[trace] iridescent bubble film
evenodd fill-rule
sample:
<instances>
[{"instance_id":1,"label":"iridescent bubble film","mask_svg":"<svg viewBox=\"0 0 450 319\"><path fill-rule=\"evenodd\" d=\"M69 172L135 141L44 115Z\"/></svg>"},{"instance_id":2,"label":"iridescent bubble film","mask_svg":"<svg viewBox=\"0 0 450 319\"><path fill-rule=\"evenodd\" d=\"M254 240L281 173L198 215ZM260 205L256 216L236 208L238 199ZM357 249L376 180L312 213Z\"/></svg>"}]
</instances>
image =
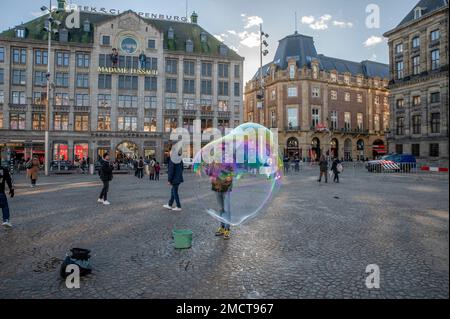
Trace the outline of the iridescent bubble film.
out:
<instances>
[{"instance_id":1,"label":"iridescent bubble film","mask_svg":"<svg viewBox=\"0 0 450 319\"><path fill-rule=\"evenodd\" d=\"M278 144L276 136L268 129L261 125L253 123L246 123L234 129L229 133L221 138L214 140L202 148L196 155L194 159L194 170L196 182L195 191L198 201L207 213L221 222L232 225L239 225L262 212L264 207L273 196L280 186L282 167L282 162L278 154ZM220 197L227 197L226 201L221 201Z\"/></svg>"}]
</instances>

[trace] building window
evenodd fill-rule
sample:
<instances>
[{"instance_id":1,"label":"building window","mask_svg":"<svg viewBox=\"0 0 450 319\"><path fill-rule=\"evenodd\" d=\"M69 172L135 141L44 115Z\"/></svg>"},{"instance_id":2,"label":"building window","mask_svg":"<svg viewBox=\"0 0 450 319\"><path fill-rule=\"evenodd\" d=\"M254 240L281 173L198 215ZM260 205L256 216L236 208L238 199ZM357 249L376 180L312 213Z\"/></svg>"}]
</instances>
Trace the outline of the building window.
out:
<instances>
[{"instance_id":1,"label":"building window","mask_svg":"<svg viewBox=\"0 0 450 319\"><path fill-rule=\"evenodd\" d=\"M320 88L318 87L313 87L312 90L312 97L315 98L319 98L320 96Z\"/></svg>"},{"instance_id":2,"label":"building window","mask_svg":"<svg viewBox=\"0 0 450 319\"><path fill-rule=\"evenodd\" d=\"M440 39L440 30L436 29L438 30L434 30L430 33L430 37L431 41L436 41Z\"/></svg>"},{"instance_id":3,"label":"building window","mask_svg":"<svg viewBox=\"0 0 450 319\"><path fill-rule=\"evenodd\" d=\"M240 78L240 65L235 65L234 68L234 76L236 79Z\"/></svg>"},{"instance_id":4,"label":"building window","mask_svg":"<svg viewBox=\"0 0 450 319\"><path fill-rule=\"evenodd\" d=\"M183 109L186 110L196 110L195 101L195 99L193 99L185 98L183 101Z\"/></svg>"},{"instance_id":5,"label":"building window","mask_svg":"<svg viewBox=\"0 0 450 319\"><path fill-rule=\"evenodd\" d=\"M412 41L412 48L419 48L420 46L420 38L421 37L417 36L413 38Z\"/></svg>"},{"instance_id":6,"label":"building window","mask_svg":"<svg viewBox=\"0 0 450 319\"><path fill-rule=\"evenodd\" d=\"M133 132L137 131L137 117L123 116L119 116L118 119L118 130L120 131Z\"/></svg>"},{"instance_id":7,"label":"building window","mask_svg":"<svg viewBox=\"0 0 450 319\"><path fill-rule=\"evenodd\" d=\"M317 108L312 108L312 112L311 110L312 116L312 127L314 128L318 126L320 122L320 110Z\"/></svg>"},{"instance_id":8,"label":"building window","mask_svg":"<svg viewBox=\"0 0 450 319\"><path fill-rule=\"evenodd\" d=\"M111 107L111 95L109 94L98 94L98 107L102 107L106 108L107 107Z\"/></svg>"},{"instance_id":9,"label":"building window","mask_svg":"<svg viewBox=\"0 0 450 319\"><path fill-rule=\"evenodd\" d=\"M87 115L75 114L75 131L88 131L89 125L89 116Z\"/></svg>"},{"instance_id":10,"label":"building window","mask_svg":"<svg viewBox=\"0 0 450 319\"><path fill-rule=\"evenodd\" d=\"M146 61L146 69L149 70L157 70L158 68L158 59L156 58L147 58Z\"/></svg>"},{"instance_id":11,"label":"building window","mask_svg":"<svg viewBox=\"0 0 450 319\"><path fill-rule=\"evenodd\" d=\"M34 75L34 85L37 86L46 86L47 84L46 72L38 71L36 71Z\"/></svg>"},{"instance_id":12,"label":"building window","mask_svg":"<svg viewBox=\"0 0 450 319\"><path fill-rule=\"evenodd\" d=\"M144 132L156 132L157 127L156 126L156 118L152 117L145 117L144 120Z\"/></svg>"},{"instance_id":13,"label":"building window","mask_svg":"<svg viewBox=\"0 0 450 319\"><path fill-rule=\"evenodd\" d=\"M69 85L69 73L65 73L57 72L55 78L56 82L56 86L61 87L68 87Z\"/></svg>"},{"instance_id":14,"label":"building window","mask_svg":"<svg viewBox=\"0 0 450 319\"><path fill-rule=\"evenodd\" d=\"M111 89L112 87L112 77L111 75L103 74L99 74L98 79L98 89Z\"/></svg>"},{"instance_id":15,"label":"building window","mask_svg":"<svg viewBox=\"0 0 450 319\"><path fill-rule=\"evenodd\" d=\"M432 70L436 70L440 68L440 50L433 50L431 53L431 66Z\"/></svg>"},{"instance_id":16,"label":"building window","mask_svg":"<svg viewBox=\"0 0 450 319\"><path fill-rule=\"evenodd\" d=\"M272 110L270 114L271 124L271 128L277 128L277 122L276 111Z\"/></svg>"},{"instance_id":17,"label":"building window","mask_svg":"<svg viewBox=\"0 0 450 319\"><path fill-rule=\"evenodd\" d=\"M77 80L76 83L77 88L89 88L89 74L83 73L78 73L76 77Z\"/></svg>"},{"instance_id":18,"label":"building window","mask_svg":"<svg viewBox=\"0 0 450 319\"><path fill-rule=\"evenodd\" d=\"M395 48L395 50L396 54L400 54L403 53L403 44L401 43L399 44L397 44Z\"/></svg>"},{"instance_id":19,"label":"building window","mask_svg":"<svg viewBox=\"0 0 450 319\"><path fill-rule=\"evenodd\" d=\"M337 91L332 90L330 94L331 94L331 100L337 100Z\"/></svg>"},{"instance_id":20,"label":"building window","mask_svg":"<svg viewBox=\"0 0 450 319\"><path fill-rule=\"evenodd\" d=\"M125 90L138 90L138 77L136 76L131 76L119 75L118 88L118 89Z\"/></svg>"},{"instance_id":21,"label":"building window","mask_svg":"<svg viewBox=\"0 0 450 319\"><path fill-rule=\"evenodd\" d=\"M413 96L413 106L419 106L421 103L421 96Z\"/></svg>"},{"instance_id":22,"label":"building window","mask_svg":"<svg viewBox=\"0 0 450 319\"><path fill-rule=\"evenodd\" d=\"M363 122L363 114L361 113L357 113L357 129L360 131L362 131L364 127Z\"/></svg>"},{"instance_id":23,"label":"building window","mask_svg":"<svg viewBox=\"0 0 450 319\"><path fill-rule=\"evenodd\" d=\"M350 93L346 92L345 95L345 100L346 102L350 102L351 98L351 97Z\"/></svg>"},{"instance_id":24,"label":"building window","mask_svg":"<svg viewBox=\"0 0 450 319\"><path fill-rule=\"evenodd\" d=\"M174 75L178 73L178 69L177 71L178 65L178 60L172 59L166 59L166 73L169 74L174 74Z\"/></svg>"},{"instance_id":25,"label":"building window","mask_svg":"<svg viewBox=\"0 0 450 319\"><path fill-rule=\"evenodd\" d=\"M165 109L177 109L177 100L176 98L172 98L166 97L165 100Z\"/></svg>"},{"instance_id":26,"label":"building window","mask_svg":"<svg viewBox=\"0 0 450 319\"><path fill-rule=\"evenodd\" d=\"M46 50L42 50L38 49L34 51L35 55L35 64L38 65L47 65L48 61L48 51Z\"/></svg>"},{"instance_id":27,"label":"building window","mask_svg":"<svg viewBox=\"0 0 450 319\"><path fill-rule=\"evenodd\" d=\"M2 90L0 90L0 105L3 105L4 103L4 91Z\"/></svg>"},{"instance_id":28,"label":"building window","mask_svg":"<svg viewBox=\"0 0 450 319\"><path fill-rule=\"evenodd\" d=\"M337 75L335 73L331 73L330 76L331 83L332 82L337 82Z\"/></svg>"},{"instance_id":29,"label":"building window","mask_svg":"<svg viewBox=\"0 0 450 319\"><path fill-rule=\"evenodd\" d=\"M228 96L229 95L228 88L228 81L218 81L218 95L224 96Z\"/></svg>"},{"instance_id":30,"label":"building window","mask_svg":"<svg viewBox=\"0 0 450 319\"><path fill-rule=\"evenodd\" d=\"M225 112L227 112L229 110L228 107L228 101L224 100L218 100L218 111Z\"/></svg>"},{"instance_id":31,"label":"building window","mask_svg":"<svg viewBox=\"0 0 450 319\"><path fill-rule=\"evenodd\" d=\"M111 131L111 123L110 116L108 115L99 115L98 117L97 126L97 130L100 131Z\"/></svg>"},{"instance_id":32,"label":"building window","mask_svg":"<svg viewBox=\"0 0 450 319\"><path fill-rule=\"evenodd\" d=\"M145 90L148 91L157 91L157 77L145 77Z\"/></svg>"},{"instance_id":33,"label":"building window","mask_svg":"<svg viewBox=\"0 0 450 319\"><path fill-rule=\"evenodd\" d=\"M195 76L195 62L193 61L189 61L185 60L183 64L184 64L183 71L184 69L184 75L189 76Z\"/></svg>"},{"instance_id":34,"label":"building window","mask_svg":"<svg viewBox=\"0 0 450 319\"><path fill-rule=\"evenodd\" d=\"M357 96L357 101L358 103L362 103L363 102L363 98L362 94L358 93Z\"/></svg>"},{"instance_id":35,"label":"building window","mask_svg":"<svg viewBox=\"0 0 450 319\"><path fill-rule=\"evenodd\" d=\"M431 133L440 133L440 113L431 113Z\"/></svg>"},{"instance_id":36,"label":"building window","mask_svg":"<svg viewBox=\"0 0 450 319\"><path fill-rule=\"evenodd\" d=\"M25 130L26 126L26 113L21 112L17 113L15 112L11 112L10 115L10 129L13 130Z\"/></svg>"},{"instance_id":37,"label":"building window","mask_svg":"<svg viewBox=\"0 0 450 319\"><path fill-rule=\"evenodd\" d=\"M24 70L13 70L12 73L12 84L15 85L26 85L26 71Z\"/></svg>"},{"instance_id":38,"label":"building window","mask_svg":"<svg viewBox=\"0 0 450 319\"><path fill-rule=\"evenodd\" d=\"M102 45L109 46L110 44L110 36L104 36L106 35L102 36Z\"/></svg>"},{"instance_id":39,"label":"building window","mask_svg":"<svg viewBox=\"0 0 450 319\"><path fill-rule=\"evenodd\" d=\"M223 63L219 63L218 66L218 77L221 78L228 78L229 76L229 64Z\"/></svg>"},{"instance_id":40,"label":"building window","mask_svg":"<svg viewBox=\"0 0 450 319\"><path fill-rule=\"evenodd\" d=\"M288 95L288 97L297 97L297 87L288 87L287 91Z\"/></svg>"},{"instance_id":41,"label":"building window","mask_svg":"<svg viewBox=\"0 0 450 319\"><path fill-rule=\"evenodd\" d=\"M298 113L297 108L289 108L287 109L288 113L288 129L291 129L298 128Z\"/></svg>"},{"instance_id":42,"label":"building window","mask_svg":"<svg viewBox=\"0 0 450 319\"><path fill-rule=\"evenodd\" d=\"M413 75L418 75L420 72L420 56L415 56L417 57L413 57L412 60Z\"/></svg>"},{"instance_id":43,"label":"building window","mask_svg":"<svg viewBox=\"0 0 450 319\"><path fill-rule=\"evenodd\" d=\"M388 132L389 130L389 114L387 113L383 113L383 128L384 132Z\"/></svg>"},{"instance_id":44,"label":"building window","mask_svg":"<svg viewBox=\"0 0 450 319\"><path fill-rule=\"evenodd\" d=\"M195 94L195 80L193 79L185 79L183 83L183 92L186 94Z\"/></svg>"},{"instance_id":45,"label":"building window","mask_svg":"<svg viewBox=\"0 0 450 319\"><path fill-rule=\"evenodd\" d=\"M290 65L289 68L289 77L291 80L295 78L295 67L294 65Z\"/></svg>"},{"instance_id":46,"label":"building window","mask_svg":"<svg viewBox=\"0 0 450 319\"><path fill-rule=\"evenodd\" d=\"M396 65L397 79L402 79L404 76L404 65L403 61L399 61L401 62L397 62Z\"/></svg>"},{"instance_id":47,"label":"building window","mask_svg":"<svg viewBox=\"0 0 450 319\"><path fill-rule=\"evenodd\" d=\"M26 96L25 92L19 91L13 91L12 94L12 104L15 105L26 105Z\"/></svg>"},{"instance_id":48,"label":"building window","mask_svg":"<svg viewBox=\"0 0 450 319\"><path fill-rule=\"evenodd\" d=\"M89 68L90 66L90 55L88 54L78 53L76 56L77 63L77 67L80 68Z\"/></svg>"},{"instance_id":49,"label":"building window","mask_svg":"<svg viewBox=\"0 0 450 319\"><path fill-rule=\"evenodd\" d=\"M122 68L132 69L131 68L137 69L139 66L139 59L138 57L128 56L121 55L120 57L119 55L119 67Z\"/></svg>"},{"instance_id":50,"label":"building window","mask_svg":"<svg viewBox=\"0 0 450 319\"><path fill-rule=\"evenodd\" d=\"M421 134L421 116L419 115L415 115L413 116L412 117L412 122L413 134Z\"/></svg>"},{"instance_id":51,"label":"building window","mask_svg":"<svg viewBox=\"0 0 450 319\"><path fill-rule=\"evenodd\" d=\"M3 125L4 117L2 112L0 112L0 130L3 129Z\"/></svg>"},{"instance_id":52,"label":"building window","mask_svg":"<svg viewBox=\"0 0 450 319\"><path fill-rule=\"evenodd\" d=\"M420 156L420 144L412 144L411 147L411 152L413 156L418 157Z\"/></svg>"},{"instance_id":53,"label":"building window","mask_svg":"<svg viewBox=\"0 0 450 319\"><path fill-rule=\"evenodd\" d=\"M212 81L210 80L202 80L201 83L201 94L204 95L212 95Z\"/></svg>"},{"instance_id":54,"label":"building window","mask_svg":"<svg viewBox=\"0 0 450 319\"><path fill-rule=\"evenodd\" d=\"M123 108L138 107L138 98L137 96L123 95L119 95L119 102L118 106Z\"/></svg>"},{"instance_id":55,"label":"building window","mask_svg":"<svg viewBox=\"0 0 450 319\"><path fill-rule=\"evenodd\" d=\"M4 69L0 69L0 85L3 84L4 84Z\"/></svg>"},{"instance_id":56,"label":"building window","mask_svg":"<svg viewBox=\"0 0 450 319\"><path fill-rule=\"evenodd\" d=\"M61 52L57 52L56 55L56 65L59 67L69 67L70 54L69 53Z\"/></svg>"},{"instance_id":57,"label":"building window","mask_svg":"<svg viewBox=\"0 0 450 319\"><path fill-rule=\"evenodd\" d=\"M156 109L157 107L157 97L155 96L145 96L144 99L144 107L147 108Z\"/></svg>"},{"instance_id":58,"label":"building window","mask_svg":"<svg viewBox=\"0 0 450 319\"><path fill-rule=\"evenodd\" d=\"M212 77L212 63L206 62L202 62L201 68L201 72L202 76L207 77Z\"/></svg>"},{"instance_id":59,"label":"building window","mask_svg":"<svg viewBox=\"0 0 450 319\"><path fill-rule=\"evenodd\" d=\"M58 106L68 106L69 104L69 97L68 93L55 93L55 105Z\"/></svg>"},{"instance_id":60,"label":"building window","mask_svg":"<svg viewBox=\"0 0 450 319\"><path fill-rule=\"evenodd\" d=\"M23 48L15 48L12 53L13 59L13 63L16 64L26 64L27 56L27 50Z\"/></svg>"},{"instance_id":61,"label":"building window","mask_svg":"<svg viewBox=\"0 0 450 319\"><path fill-rule=\"evenodd\" d=\"M344 126L345 130L350 130L351 128L351 113L349 112L345 112L344 115Z\"/></svg>"},{"instance_id":62,"label":"building window","mask_svg":"<svg viewBox=\"0 0 450 319\"><path fill-rule=\"evenodd\" d=\"M165 91L168 93L177 93L177 79L175 78L166 78L166 84Z\"/></svg>"},{"instance_id":63,"label":"building window","mask_svg":"<svg viewBox=\"0 0 450 319\"><path fill-rule=\"evenodd\" d=\"M240 97L240 87L241 87L239 82L235 82L234 85L234 96L236 97Z\"/></svg>"},{"instance_id":64,"label":"building window","mask_svg":"<svg viewBox=\"0 0 450 319\"><path fill-rule=\"evenodd\" d=\"M414 14L414 19L419 19L422 15L422 8L418 7L416 9L415 7Z\"/></svg>"},{"instance_id":65,"label":"building window","mask_svg":"<svg viewBox=\"0 0 450 319\"><path fill-rule=\"evenodd\" d=\"M331 130L337 130L338 128L338 112L336 111L331 111L330 118L330 122Z\"/></svg>"},{"instance_id":66,"label":"building window","mask_svg":"<svg viewBox=\"0 0 450 319\"><path fill-rule=\"evenodd\" d=\"M403 117L397 117L396 128L396 134L399 135L403 135L404 133L405 118Z\"/></svg>"},{"instance_id":67,"label":"building window","mask_svg":"<svg viewBox=\"0 0 450 319\"><path fill-rule=\"evenodd\" d=\"M400 154L399 155L403 154L403 144L396 144L395 149L396 154Z\"/></svg>"},{"instance_id":68,"label":"building window","mask_svg":"<svg viewBox=\"0 0 450 319\"><path fill-rule=\"evenodd\" d=\"M399 108L403 108L404 106L404 99L397 99L396 102L396 107Z\"/></svg>"},{"instance_id":69,"label":"building window","mask_svg":"<svg viewBox=\"0 0 450 319\"><path fill-rule=\"evenodd\" d=\"M3 63L5 59L5 49L4 47L0 47L0 63Z\"/></svg>"},{"instance_id":70,"label":"building window","mask_svg":"<svg viewBox=\"0 0 450 319\"><path fill-rule=\"evenodd\" d=\"M35 105L46 105L47 101L47 93L45 92L34 92L33 95L33 102L31 102Z\"/></svg>"},{"instance_id":71,"label":"building window","mask_svg":"<svg viewBox=\"0 0 450 319\"><path fill-rule=\"evenodd\" d=\"M432 157L439 157L439 144L437 143L432 143L430 144L429 145L429 156Z\"/></svg>"},{"instance_id":72,"label":"building window","mask_svg":"<svg viewBox=\"0 0 450 319\"><path fill-rule=\"evenodd\" d=\"M380 130L380 116L379 114L375 114L374 117L374 130L377 132L381 131Z\"/></svg>"},{"instance_id":73,"label":"building window","mask_svg":"<svg viewBox=\"0 0 450 319\"><path fill-rule=\"evenodd\" d=\"M75 106L90 106L90 99L88 94L76 94L75 97Z\"/></svg>"},{"instance_id":74,"label":"building window","mask_svg":"<svg viewBox=\"0 0 450 319\"><path fill-rule=\"evenodd\" d=\"M173 130L171 129L176 129L178 125L178 119L176 118L165 118L164 123L164 132L169 133Z\"/></svg>"},{"instance_id":75,"label":"building window","mask_svg":"<svg viewBox=\"0 0 450 319\"><path fill-rule=\"evenodd\" d=\"M32 116L32 129L37 131L40 130L45 130L46 125L45 122L46 119L45 114L41 113L33 113Z\"/></svg>"},{"instance_id":76,"label":"building window","mask_svg":"<svg viewBox=\"0 0 450 319\"><path fill-rule=\"evenodd\" d=\"M153 39L149 39L148 42L148 49L155 49L156 47L156 41Z\"/></svg>"},{"instance_id":77,"label":"building window","mask_svg":"<svg viewBox=\"0 0 450 319\"><path fill-rule=\"evenodd\" d=\"M440 92L434 92L430 94L430 103L439 103L440 101Z\"/></svg>"},{"instance_id":78,"label":"building window","mask_svg":"<svg viewBox=\"0 0 450 319\"><path fill-rule=\"evenodd\" d=\"M68 129L69 121L68 114L55 114L54 117L54 130L59 131L67 131Z\"/></svg>"}]
</instances>

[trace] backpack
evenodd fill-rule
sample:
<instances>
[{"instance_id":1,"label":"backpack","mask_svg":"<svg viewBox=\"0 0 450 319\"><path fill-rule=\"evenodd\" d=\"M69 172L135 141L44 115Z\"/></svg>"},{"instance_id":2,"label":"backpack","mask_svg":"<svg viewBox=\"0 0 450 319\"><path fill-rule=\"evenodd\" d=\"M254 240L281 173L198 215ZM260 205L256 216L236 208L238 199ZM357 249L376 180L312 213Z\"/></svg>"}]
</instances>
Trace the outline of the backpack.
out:
<instances>
[{"instance_id":1,"label":"backpack","mask_svg":"<svg viewBox=\"0 0 450 319\"><path fill-rule=\"evenodd\" d=\"M338 163L336 168L339 173L342 173L343 171L343 165L340 163Z\"/></svg>"}]
</instances>

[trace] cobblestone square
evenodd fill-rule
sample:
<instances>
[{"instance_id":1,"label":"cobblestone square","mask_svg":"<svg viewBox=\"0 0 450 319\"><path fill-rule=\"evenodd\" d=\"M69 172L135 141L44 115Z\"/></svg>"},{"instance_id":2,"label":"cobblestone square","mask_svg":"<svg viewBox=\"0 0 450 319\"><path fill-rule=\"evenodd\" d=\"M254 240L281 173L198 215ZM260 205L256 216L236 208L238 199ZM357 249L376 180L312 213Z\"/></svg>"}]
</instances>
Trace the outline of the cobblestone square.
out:
<instances>
[{"instance_id":1,"label":"cobblestone square","mask_svg":"<svg viewBox=\"0 0 450 319\"><path fill-rule=\"evenodd\" d=\"M77 175L40 177L37 188L32 189L23 175L15 176L16 197L10 201L13 229L0 229L0 298L449 298L449 218L448 176L417 174L371 174L362 169L348 169L341 175L341 184L317 184L317 168L305 167L297 174L284 177L280 191L258 217L232 229L232 238L228 241L213 236L218 222L204 212L194 192L194 176L188 172L180 189L183 212L173 212L163 209L170 191L164 174L159 182L137 179L132 175L116 175L112 182L109 196L112 206L104 206L96 202L101 186L98 176ZM59 276L59 266L67 251L74 246L92 249L93 274L82 278L80 289L68 289ZM173 228L188 228L194 232L193 247L187 250L174 250L171 235ZM365 267L376 263L380 269L380 289L367 289Z\"/></svg>"}]
</instances>

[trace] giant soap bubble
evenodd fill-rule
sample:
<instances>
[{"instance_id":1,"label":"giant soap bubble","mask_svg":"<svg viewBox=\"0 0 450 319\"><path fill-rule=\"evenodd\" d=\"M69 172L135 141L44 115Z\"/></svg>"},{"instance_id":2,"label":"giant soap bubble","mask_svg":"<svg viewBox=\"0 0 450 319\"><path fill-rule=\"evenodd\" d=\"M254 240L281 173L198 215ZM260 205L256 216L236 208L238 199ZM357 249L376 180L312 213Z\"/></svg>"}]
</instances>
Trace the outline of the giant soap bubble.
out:
<instances>
[{"instance_id":1,"label":"giant soap bubble","mask_svg":"<svg viewBox=\"0 0 450 319\"><path fill-rule=\"evenodd\" d=\"M282 162L278 155L277 137L268 129L261 125L253 123L246 123L234 129L226 135L212 141L201 149L194 158L195 190L198 201L207 213L223 223L233 225L239 225L258 214L272 197L280 186ZM220 200L220 196L224 196L226 201Z\"/></svg>"}]
</instances>

